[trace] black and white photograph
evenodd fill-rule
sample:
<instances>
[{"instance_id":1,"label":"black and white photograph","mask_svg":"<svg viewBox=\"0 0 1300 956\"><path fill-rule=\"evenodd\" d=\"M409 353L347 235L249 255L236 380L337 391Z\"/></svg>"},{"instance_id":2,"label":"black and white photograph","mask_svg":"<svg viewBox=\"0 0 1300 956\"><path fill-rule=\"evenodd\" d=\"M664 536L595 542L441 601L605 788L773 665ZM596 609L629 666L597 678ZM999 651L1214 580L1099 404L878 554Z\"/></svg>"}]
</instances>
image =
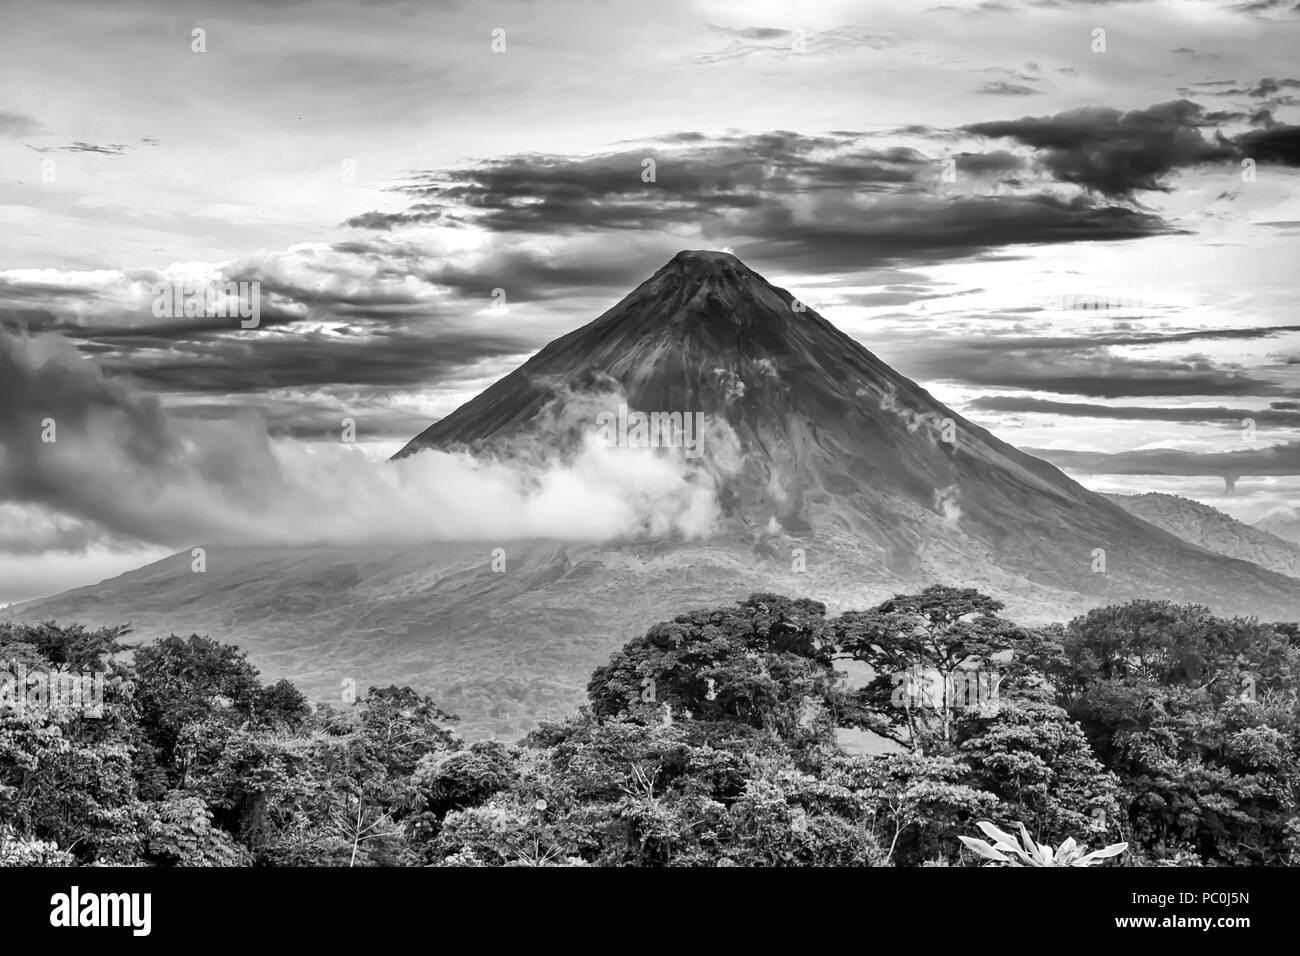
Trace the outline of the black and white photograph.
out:
<instances>
[{"instance_id":1,"label":"black and white photograph","mask_svg":"<svg viewBox=\"0 0 1300 956\"><path fill-rule=\"evenodd\" d=\"M690 871L862 869L863 887L979 887L1033 911L1052 883L975 870L1088 867L1068 884L1099 935L1166 927L1239 942L1252 921L1246 871L1300 866L1300 9L1296 0L817 0L0 0L0 879L44 888L24 921L84 939L146 937L180 912L160 894L201 876L268 893L311 869L318 892L373 869L404 891L448 885L554 892L582 876L511 877L503 868L673 869L658 885L702 888Z\"/></svg>"}]
</instances>

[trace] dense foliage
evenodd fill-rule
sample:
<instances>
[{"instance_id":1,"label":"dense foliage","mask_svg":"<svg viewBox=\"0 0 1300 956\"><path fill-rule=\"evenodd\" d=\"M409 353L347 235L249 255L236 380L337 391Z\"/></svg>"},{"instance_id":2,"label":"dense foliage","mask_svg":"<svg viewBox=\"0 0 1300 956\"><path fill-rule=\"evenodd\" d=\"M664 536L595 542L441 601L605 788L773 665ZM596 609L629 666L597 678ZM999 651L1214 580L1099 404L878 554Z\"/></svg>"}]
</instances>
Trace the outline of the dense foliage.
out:
<instances>
[{"instance_id":1,"label":"dense foliage","mask_svg":"<svg viewBox=\"0 0 1300 956\"><path fill-rule=\"evenodd\" d=\"M976 865L970 833L1017 831L1074 861L1084 846L1130 845L1121 862L1178 865L1300 864L1299 627L1216 617L1203 608L1148 601L1096 610L1063 626L1027 630L999 617L1001 604L973 590L933 587L831 619L819 603L760 593L733 607L691 612L651 627L592 674L586 707L563 721L545 723L518 743L464 742L450 730L456 719L410 688L375 688L346 710L311 704L286 681L266 686L240 651L196 635L128 647L125 628L0 625L0 663L10 671L0 708L0 864L284 865ZM32 672L102 673L102 709L95 712L19 696L16 666ZM869 675L852 686L835 664L851 658Z\"/></svg>"}]
</instances>

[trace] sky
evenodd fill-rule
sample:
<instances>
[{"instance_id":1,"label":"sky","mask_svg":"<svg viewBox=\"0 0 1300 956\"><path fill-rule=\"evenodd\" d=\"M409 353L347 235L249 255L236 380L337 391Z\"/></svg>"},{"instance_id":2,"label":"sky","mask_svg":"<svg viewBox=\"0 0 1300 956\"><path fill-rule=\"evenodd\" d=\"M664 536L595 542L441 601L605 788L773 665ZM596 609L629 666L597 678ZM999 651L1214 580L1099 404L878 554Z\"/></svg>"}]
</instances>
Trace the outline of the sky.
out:
<instances>
[{"instance_id":1,"label":"sky","mask_svg":"<svg viewBox=\"0 0 1300 956\"><path fill-rule=\"evenodd\" d=\"M965 416L1100 491L1183 493L1250 522L1300 503L1300 2L1010 0L959 3L409 2L0 0L0 604L101 580L236 526L205 518L195 498L255 499L294 462L359 496L354 462L316 466L350 420L357 454L378 461L560 335L597 317L682 248L730 250ZM231 315L155 309L158 283L185 290L225 283L258 283L258 326ZM62 429L64 458L32 449L47 417Z\"/></svg>"}]
</instances>

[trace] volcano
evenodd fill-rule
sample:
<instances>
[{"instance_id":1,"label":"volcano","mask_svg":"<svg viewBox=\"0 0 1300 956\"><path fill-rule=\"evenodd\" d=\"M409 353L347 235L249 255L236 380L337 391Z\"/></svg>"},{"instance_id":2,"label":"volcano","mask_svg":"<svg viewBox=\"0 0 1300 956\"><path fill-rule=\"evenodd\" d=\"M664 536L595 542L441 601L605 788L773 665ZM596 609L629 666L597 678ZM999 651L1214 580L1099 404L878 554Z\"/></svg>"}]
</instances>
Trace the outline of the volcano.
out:
<instances>
[{"instance_id":1,"label":"volcano","mask_svg":"<svg viewBox=\"0 0 1300 956\"><path fill-rule=\"evenodd\" d=\"M1017 450L949 409L786 291L772 285L734 256L723 252L683 251L601 317L546 346L526 363L412 440L397 457L431 447L485 451L531 429L565 397L613 389L644 414L694 413L725 426L728 437L715 461L704 447L702 467L712 467L730 533L746 532L774 555L782 538L823 549L823 556L870 577L881 568L905 581L987 582L1004 574L1043 587L1109 600L1140 596L1205 601L1221 610L1243 613L1293 613L1300 602L1300 583L1243 562L1225 561L1145 523L1041 461Z\"/></svg>"},{"instance_id":2,"label":"volcano","mask_svg":"<svg viewBox=\"0 0 1300 956\"><path fill-rule=\"evenodd\" d=\"M426 545L298 548L208 547L206 574L193 574L188 551L103 583L1 611L18 619L107 624L131 621L138 637L197 632L240 645L268 678L287 677L318 700L338 700L339 688L407 683L461 715L464 737L518 736L543 716L567 714L581 699L589 673L615 649L654 623L695 607L726 605L760 590L821 600L832 614L936 583L977 588L1005 602L1007 616L1027 624L1059 620L1101 605L1142 597L1208 604L1217 612L1295 621L1300 614L1300 580L1207 551L1147 523L958 415L802 303L725 252L681 252L602 316L547 345L523 365L414 438L396 458L433 448L504 457L546 441L570 450L616 419L616 441L649 439L712 489L717 518L703 535L660 534L587 545L542 540L439 542ZM694 452L673 445L686 421L702 423ZM652 422L650 429L625 427L634 415ZM493 560L497 552L510 556L503 574Z\"/></svg>"}]
</instances>

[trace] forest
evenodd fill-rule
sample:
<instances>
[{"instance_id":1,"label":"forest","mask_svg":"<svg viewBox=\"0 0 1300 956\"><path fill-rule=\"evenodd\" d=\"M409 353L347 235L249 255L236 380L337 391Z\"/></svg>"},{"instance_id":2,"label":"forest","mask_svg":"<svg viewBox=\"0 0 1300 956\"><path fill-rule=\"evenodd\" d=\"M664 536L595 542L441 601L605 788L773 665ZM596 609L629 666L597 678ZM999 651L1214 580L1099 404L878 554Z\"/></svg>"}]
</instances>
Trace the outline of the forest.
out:
<instances>
[{"instance_id":1,"label":"forest","mask_svg":"<svg viewBox=\"0 0 1300 956\"><path fill-rule=\"evenodd\" d=\"M288 682L265 683L240 649L196 635L132 644L127 627L0 624L0 865L229 866L1300 866L1299 625L1216 616L1204 607L1146 600L1097 609L1066 623L1028 629L1000 616L1002 604L976 590L937 586L834 617L818 602L759 593L733 606L691 611L652 626L591 673L585 706L563 719L545 721L517 742L461 740L452 715L411 687L372 687L351 706L314 704ZM102 675L93 709L22 685L52 673ZM854 735L875 742L867 751L845 744Z\"/></svg>"}]
</instances>

